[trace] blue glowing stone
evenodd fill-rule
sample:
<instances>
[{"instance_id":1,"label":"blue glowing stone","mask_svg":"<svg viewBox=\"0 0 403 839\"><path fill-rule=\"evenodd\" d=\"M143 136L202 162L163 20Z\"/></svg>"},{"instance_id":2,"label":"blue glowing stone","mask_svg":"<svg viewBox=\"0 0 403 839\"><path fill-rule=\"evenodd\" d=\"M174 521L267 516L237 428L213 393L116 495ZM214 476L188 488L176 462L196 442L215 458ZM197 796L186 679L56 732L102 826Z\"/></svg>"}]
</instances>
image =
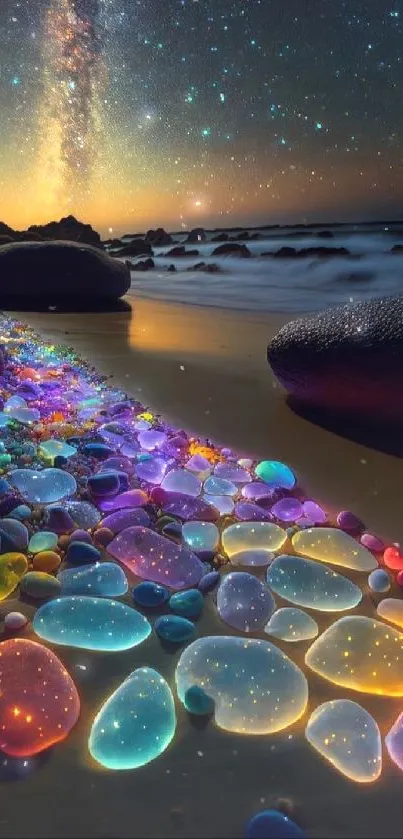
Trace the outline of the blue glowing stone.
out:
<instances>
[{"instance_id":1,"label":"blue glowing stone","mask_svg":"<svg viewBox=\"0 0 403 839\"><path fill-rule=\"evenodd\" d=\"M176 718L173 696L168 684L158 672L148 667L142 667L131 673L114 693L109 697L96 716L91 729L88 745L92 757L99 763L109 769L116 770L135 769L149 763L165 751L175 734Z\"/></svg>"},{"instance_id":2,"label":"blue glowing stone","mask_svg":"<svg viewBox=\"0 0 403 839\"><path fill-rule=\"evenodd\" d=\"M84 445L82 452L86 456L91 457L102 461L107 459L115 454L115 450L103 443L88 443Z\"/></svg>"},{"instance_id":3,"label":"blue glowing stone","mask_svg":"<svg viewBox=\"0 0 403 839\"><path fill-rule=\"evenodd\" d=\"M173 643L182 643L191 639L195 633L195 627L193 623L186 618L175 615L163 615L157 619L154 625L154 628L158 636L164 640Z\"/></svg>"},{"instance_id":4,"label":"blue glowing stone","mask_svg":"<svg viewBox=\"0 0 403 839\"><path fill-rule=\"evenodd\" d=\"M151 632L150 624L143 615L121 602L104 598L84 596L60 597L45 604L34 614L33 628L38 636L51 643L87 649L106 651L118 651L132 648L143 642Z\"/></svg>"},{"instance_id":5,"label":"blue glowing stone","mask_svg":"<svg viewBox=\"0 0 403 839\"><path fill-rule=\"evenodd\" d=\"M144 581L133 588L132 592L133 600L144 608L158 608L168 601L170 595L168 589L161 585L148 581Z\"/></svg>"},{"instance_id":6,"label":"blue glowing stone","mask_svg":"<svg viewBox=\"0 0 403 839\"><path fill-rule=\"evenodd\" d=\"M186 618L197 618L201 613L204 606L204 599L202 593L197 589L190 589L183 592L178 592L170 596L169 605L173 612Z\"/></svg>"},{"instance_id":7,"label":"blue glowing stone","mask_svg":"<svg viewBox=\"0 0 403 839\"><path fill-rule=\"evenodd\" d=\"M316 637L319 633L319 629L315 620L305 612L300 609L290 607L287 607L276 610L265 628L265 633L281 640L289 642L294 642L310 640Z\"/></svg>"},{"instance_id":8,"label":"blue glowing stone","mask_svg":"<svg viewBox=\"0 0 403 839\"><path fill-rule=\"evenodd\" d=\"M206 494L211 495L216 495L235 496L239 488L231 481L213 474L205 481L203 489Z\"/></svg>"},{"instance_id":9,"label":"blue glowing stone","mask_svg":"<svg viewBox=\"0 0 403 839\"><path fill-rule=\"evenodd\" d=\"M217 585L220 579L220 573L216 571L212 571L204 575L200 581L198 587L200 591L204 594L211 592Z\"/></svg>"},{"instance_id":10,"label":"blue glowing stone","mask_svg":"<svg viewBox=\"0 0 403 839\"><path fill-rule=\"evenodd\" d=\"M42 551L53 550L57 546L58 540L57 534L49 531L39 531L34 533L29 542L28 547L28 552L35 554Z\"/></svg>"},{"instance_id":11,"label":"blue glowing stone","mask_svg":"<svg viewBox=\"0 0 403 839\"><path fill-rule=\"evenodd\" d=\"M57 576L61 584L61 591L62 595L84 595L106 597L116 597L124 595L128 589L128 585L126 577L122 569L116 563L108 562L101 563L97 562L90 565L85 565L61 571Z\"/></svg>"},{"instance_id":12,"label":"blue glowing stone","mask_svg":"<svg viewBox=\"0 0 403 839\"><path fill-rule=\"evenodd\" d=\"M186 544L195 552L208 551L215 551L218 547L220 536L218 529L214 523L202 521L185 522L182 528L181 533Z\"/></svg>"},{"instance_id":13,"label":"blue glowing stone","mask_svg":"<svg viewBox=\"0 0 403 839\"><path fill-rule=\"evenodd\" d=\"M18 469L11 473L9 477L10 482L21 494L26 501L36 503L50 503L55 502L72 495L76 492L77 486L75 478L67 472L54 468L49 468L38 471L31 469Z\"/></svg>"},{"instance_id":14,"label":"blue glowing stone","mask_svg":"<svg viewBox=\"0 0 403 839\"><path fill-rule=\"evenodd\" d=\"M9 514L10 519L16 519L22 521L31 517L32 512L30 508L26 504L22 504L13 509Z\"/></svg>"},{"instance_id":15,"label":"blue glowing stone","mask_svg":"<svg viewBox=\"0 0 403 839\"><path fill-rule=\"evenodd\" d=\"M390 578L386 570L382 568L378 568L371 572L368 577L368 584L371 590L377 593L384 593L388 592L391 586Z\"/></svg>"},{"instance_id":16,"label":"blue glowing stone","mask_svg":"<svg viewBox=\"0 0 403 839\"><path fill-rule=\"evenodd\" d=\"M382 743L379 727L373 718L365 709L355 702L345 699L337 699L332 701L325 702L314 710L307 724L305 735L309 743L328 761L339 771L350 779L359 783L369 783L378 779L382 769Z\"/></svg>"},{"instance_id":17,"label":"blue glowing stone","mask_svg":"<svg viewBox=\"0 0 403 839\"><path fill-rule=\"evenodd\" d=\"M274 598L268 588L261 581L251 574L240 572L232 572L223 577L217 595L217 609L220 616L228 625L243 632L252 632L262 630L270 618L275 608Z\"/></svg>"},{"instance_id":18,"label":"blue glowing stone","mask_svg":"<svg viewBox=\"0 0 403 839\"><path fill-rule=\"evenodd\" d=\"M304 839L306 834L290 819L284 814L275 810L265 810L255 815L247 824L245 834L245 839Z\"/></svg>"},{"instance_id":19,"label":"blue glowing stone","mask_svg":"<svg viewBox=\"0 0 403 839\"><path fill-rule=\"evenodd\" d=\"M297 605L327 612L348 610L358 605L362 598L361 589L345 577L339 574L320 562L293 555L283 555L276 558L269 567L267 574L267 583L274 592L283 598Z\"/></svg>"},{"instance_id":20,"label":"blue glowing stone","mask_svg":"<svg viewBox=\"0 0 403 839\"><path fill-rule=\"evenodd\" d=\"M192 714L203 716L212 714L214 711L214 701L203 689L203 688L197 685L193 685L186 690L184 697L184 705L187 711Z\"/></svg>"},{"instance_id":21,"label":"blue glowing stone","mask_svg":"<svg viewBox=\"0 0 403 839\"><path fill-rule=\"evenodd\" d=\"M99 550L86 542L78 541L73 541L69 544L66 556L66 561L71 564L77 566L87 564L95 563L99 561L101 556Z\"/></svg>"},{"instance_id":22,"label":"blue glowing stone","mask_svg":"<svg viewBox=\"0 0 403 839\"><path fill-rule=\"evenodd\" d=\"M101 515L97 508L91 503L84 501L68 501L63 505L67 511L77 527L85 529L90 529L95 527L101 519Z\"/></svg>"},{"instance_id":23,"label":"blue glowing stone","mask_svg":"<svg viewBox=\"0 0 403 839\"><path fill-rule=\"evenodd\" d=\"M5 518L0 520L1 546L1 552L4 553L8 551L3 549L3 537L7 536L15 546L14 550L25 552L27 550L28 544L29 534L26 526L19 521L13 518ZM27 507L29 514L32 512Z\"/></svg>"},{"instance_id":24,"label":"blue glowing stone","mask_svg":"<svg viewBox=\"0 0 403 839\"><path fill-rule=\"evenodd\" d=\"M293 489L296 483L296 479L295 476L288 466L280 462L266 460L260 462L256 467L255 472L256 476L260 478L264 483L271 487L276 488Z\"/></svg>"}]
</instances>

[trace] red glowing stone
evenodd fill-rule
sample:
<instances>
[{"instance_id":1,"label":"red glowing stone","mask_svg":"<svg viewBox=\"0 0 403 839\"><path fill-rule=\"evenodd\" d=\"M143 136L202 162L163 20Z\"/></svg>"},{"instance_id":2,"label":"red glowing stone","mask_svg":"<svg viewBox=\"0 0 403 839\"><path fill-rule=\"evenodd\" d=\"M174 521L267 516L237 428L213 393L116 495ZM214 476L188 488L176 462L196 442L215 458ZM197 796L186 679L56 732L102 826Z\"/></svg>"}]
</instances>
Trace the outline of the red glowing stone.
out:
<instances>
[{"instance_id":1,"label":"red glowing stone","mask_svg":"<svg viewBox=\"0 0 403 839\"><path fill-rule=\"evenodd\" d=\"M403 570L403 556L399 548L392 546L384 550L383 558L384 564L391 570L398 571Z\"/></svg>"},{"instance_id":2,"label":"red glowing stone","mask_svg":"<svg viewBox=\"0 0 403 839\"><path fill-rule=\"evenodd\" d=\"M0 750L13 757L26 757L34 755L65 739L78 718L80 710L80 700L73 681L61 662L54 653L40 644L26 639L14 638L0 643Z\"/></svg>"}]
</instances>

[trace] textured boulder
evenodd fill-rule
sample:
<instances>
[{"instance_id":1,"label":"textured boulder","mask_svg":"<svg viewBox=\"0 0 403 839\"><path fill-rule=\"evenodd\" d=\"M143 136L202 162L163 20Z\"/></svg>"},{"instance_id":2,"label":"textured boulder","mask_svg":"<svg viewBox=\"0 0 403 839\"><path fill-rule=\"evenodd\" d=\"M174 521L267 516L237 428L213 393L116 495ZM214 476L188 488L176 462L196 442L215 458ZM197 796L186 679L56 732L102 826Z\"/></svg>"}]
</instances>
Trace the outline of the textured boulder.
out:
<instances>
[{"instance_id":1,"label":"textured boulder","mask_svg":"<svg viewBox=\"0 0 403 839\"><path fill-rule=\"evenodd\" d=\"M102 247L100 235L92 228L90 224L85 224L79 221L74 216L70 215L61 219L58 222L52 221L45 225L34 225L28 228L29 233L38 234L41 238L46 240L69 241L73 241L98 247Z\"/></svg>"},{"instance_id":2,"label":"textured boulder","mask_svg":"<svg viewBox=\"0 0 403 839\"><path fill-rule=\"evenodd\" d=\"M123 257L152 256L152 249L150 243L149 243L142 239L138 239L126 244L118 251L114 255L119 257Z\"/></svg>"},{"instance_id":3,"label":"textured boulder","mask_svg":"<svg viewBox=\"0 0 403 839\"><path fill-rule=\"evenodd\" d=\"M173 237L162 228L158 228L155 230L151 229L146 233L145 240L153 246L157 247L169 245L174 243Z\"/></svg>"},{"instance_id":4,"label":"textured boulder","mask_svg":"<svg viewBox=\"0 0 403 839\"><path fill-rule=\"evenodd\" d=\"M277 378L292 397L309 406L335 412L365 416L368 421L400 421L403 415L403 296L378 299L330 309L322 313L286 324L268 344L268 360Z\"/></svg>"},{"instance_id":5,"label":"textured boulder","mask_svg":"<svg viewBox=\"0 0 403 839\"><path fill-rule=\"evenodd\" d=\"M246 245L231 241L218 246L212 251L212 256L226 256L226 255L244 258L247 258L251 256L251 252Z\"/></svg>"},{"instance_id":6,"label":"textured boulder","mask_svg":"<svg viewBox=\"0 0 403 839\"><path fill-rule=\"evenodd\" d=\"M130 272L125 264L117 262L102 251L92 247L71 242L25 242L9 244L0 247L0 300L17 296L46 300L50 302L54 300L72 298L92 298L115 299L125 294L130 286Z\"/></svg>"}]
</instances>

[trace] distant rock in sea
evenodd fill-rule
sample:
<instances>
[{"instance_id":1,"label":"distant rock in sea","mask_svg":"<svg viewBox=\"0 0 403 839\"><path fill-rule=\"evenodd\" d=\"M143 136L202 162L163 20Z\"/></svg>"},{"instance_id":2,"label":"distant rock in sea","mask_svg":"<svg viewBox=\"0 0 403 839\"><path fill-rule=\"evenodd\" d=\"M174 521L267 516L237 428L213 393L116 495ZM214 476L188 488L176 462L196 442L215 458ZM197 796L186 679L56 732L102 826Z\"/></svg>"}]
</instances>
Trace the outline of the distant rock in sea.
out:
<instances>
[{"instance_id":1,"label":"distant rock in sea","mask_svg":"<svg viewBox=\"0 0 403 839\"><path fill-rule=\"evenodd\" d=\"M186 244L196 244L201 243L206 241L206 234L204 228L195 228L189 232L186 242Z\"/></svg>"},{"instance_id":2,"label":"distant rock in sea","mask_svg":"<svg viewBox=\"0 0 403 839\"><path fill-rule=\"evenodd\" d=\"M145 241L154 247L161 247L175 243L171 235L162 228L159 228L155 230L149 230L146 234Z\"/></svg>"},{"instance_id":3,"label":"distant rock in sea","mask_svg":"<svg viewBox=\"0 0 403 839\"><path fill-rule=\"evenodd\" d=\"M261 254L262 257L287 258L318 258L341 257L350 256L349 250L343 247L328 247L322 246L305 248L298 250L289 246L284 246L276 251L266 251Z\"/></svg>"},{"instance_id":4,"label":"distant rock in sea","mask_svg":"<svg viewBox=\"0 0 403 839\"><path fill-rule=\"evenodd\" d=\"M229 234L224 232L212 237L211 242L214 243L220 243L227 242L229 238Z\"/></svg>"},{"instance_id":5,"label":"distant rock in sea","mask_svg":"<svg viewBox=\"0 0 403 839\"><path fill-rule=\"evenodd\" d=\"M212 256L221 256L230 255L245 258L251 257L251 252L248 247L244 244L240 244L235 242L227 242L221 245L220 245L213 250Z\"/></svg>"},{"instance_id":6,"label":"distant rock in sea","mask_svg":"<svg viewBox=\"0 0 403 839\"><path fill-rule=\"evenodd\" d=\"M151 269L155 267L154 261L150 256L146 259L140 259L134 262L127 261L127 265L131 271L146 271Z\"/></svg>"},{"instance_id":7,"label":"distant rock in sea","mask_svg":"<svg viewBox=\"0 0 403 839\"><path fill-rule=\"evenodd\" d=\"M269 343L267 353L268 361L277 378L293 398L308 406L335 413L364 417L368 423L381 422L401 422L403 415L403 295L332 308L322 313L287 323Z\"/></svg>"},{"instance_id":8,"label":"distant rock in sea","mask_svg":"<svg viewBox=\"0 0 403 839\"><path fill-rule=\"evenodd\" d=\"M149 256L153 255L151 244L141 239L136 240L122 246L119 250L114 252L114 256L119 257L128 257Z\"/></svg>"},{"instance_id":9,"label":"distant rock in sea","mask_svg":"<svg viewBox=\"0 0 403 839\"><path fill-rule=\"evenodd\" d=\"M199 256L199 251L195 249L191 250L186 250L185 245L176 245L171 249L164 254L165 257L171 257L175 258L184 257L188 256L195 257Z\"/></svg>"},{"instance_id":10,"label":"distant rock in sea","mask_svg":"<svg viewBox=\"0 0 403 839\"><path fill-rule=\"evenodd\" d=\"M53 302L62 299L116 299L124 295L130 287L130 271L126 265L111 258L100 249L72 242L16 242L0 246L0 300L17 297Z\"/></svg>"}]
</instances>

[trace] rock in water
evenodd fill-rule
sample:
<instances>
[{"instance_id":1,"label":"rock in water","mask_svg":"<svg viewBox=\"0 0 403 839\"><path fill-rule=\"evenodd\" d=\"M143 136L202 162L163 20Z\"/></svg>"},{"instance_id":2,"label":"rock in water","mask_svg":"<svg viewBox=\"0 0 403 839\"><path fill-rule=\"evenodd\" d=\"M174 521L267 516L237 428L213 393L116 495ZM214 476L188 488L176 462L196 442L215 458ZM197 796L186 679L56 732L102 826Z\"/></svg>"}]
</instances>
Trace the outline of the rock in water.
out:
<instances>
[{"instance_id":1,"label":"rock in water","mask_svg":"<svg viewBox=\"0 0 403 839\"><path fill-rule=\"evenodd\" d=\"M132 672L114 693L108 699L95 718L91 731L88 746L92 757L99 763L109 769L118 770L134 769L144 765L158 757L167 747L174 736L176 725L176 715L172 693L167 683L157 671L147 667L143 667Z\"/></svg>"},{"instance_id":2,"label":"rock in water","mask_svg":"<svg viewBox=\"0 0 403 839\"><path fill-rule=\"evenodd\" d=\"M383 421L396 420L403 418L403 390L400 386L403 380L403 296L372 300L330 309L320 314L290 322L281 329L268 345L268 361L279 381L293 397L314 407L340 412L356 414Z\"/></svg>"},{"instance_id":3,"label":"rock in water","mask_svg":"<svg viewBox=\"0 0 403 839\"><path fill-rule=\"evenodd\" d=\"M13 296L21 296L25 298L44 298L51 301L66 298L117 299L125 294L130 286L130 271L124 263L116 261L97 248L73 242L49 241L45 242L34 242L12 243L0 247L0 295L1 299Z\"/></svg>"}]
</instances>

